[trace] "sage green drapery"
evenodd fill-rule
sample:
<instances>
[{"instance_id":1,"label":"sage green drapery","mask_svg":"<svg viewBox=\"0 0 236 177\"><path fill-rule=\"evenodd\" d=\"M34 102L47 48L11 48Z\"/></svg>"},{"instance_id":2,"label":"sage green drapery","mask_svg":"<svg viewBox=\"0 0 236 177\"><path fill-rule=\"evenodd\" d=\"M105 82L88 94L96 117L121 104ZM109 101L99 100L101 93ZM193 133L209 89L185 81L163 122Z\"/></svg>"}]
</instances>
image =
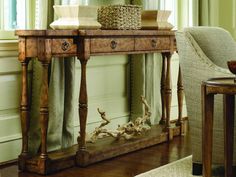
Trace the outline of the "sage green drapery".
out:
<instances>
[{"instance_id":1,"label":"sage green drapery","mask_svg":"<svg viewBox=\"0 0 236 177\"><path fill-rule=\"evenodd\" d=\"M49 117L48 134L48 138L47 142L49 151L67 147L72 145L74 140L73 136L74 124L73 126L74 100L74 86L75 64L75 58L68 58L64 59L53 58L51 64L51 69L49 87ZM32 104L30 114L31 117L29 137L29 149L31 153L36 153L40 146L39 107L40 93L41 81L42 69L41 65L37 60L33 60L33 65L31 103ZM52 0L40 0L39 3L39 20L38 29L46 29L51 22L53 18L53 10L52 8L53 4L59 4L62 2L58 0L50 1Z\"/></svg>"},{"instance_id":2,"label":"sage green drapery","mask_svg":"<svg viewBox=\"0 0 236 177\"><path fill-rule=\"evenodd\" d=\"M194 26L218 26L219 24L219 0L192 0L192 5L189 0L179 0L178 3L178 29L182 29L183 27Z\"/></svg>"},{"instance_id":3,"label":"sage green drapery","mask_svg":"<svg viewBox=\"0 0 236 177\"><path fill-rule=\"evenodd\" d=\"M193 7L193 22L194 26L198 25L203 26L214 26L218 24L218 12L217 14L218 8L218 0L194 0L192 5L198 7L195 12Z\"/></svg>"},{"instance_id":4,"label":"sage green drapery","mask_svg":"<svg viewBox=\"0 0 236 177\"><path fill-rule=\"evenodd\" d=\"M217 26L222 27L229 31L233 35L235 36L236 32L236 1L234 0L227 0L223 1L219 0L192 0L192 6L190 6L190 1L188 0L178 0L178 29L182 29L183 27L192 26ZM192 21L192 23L188 22Z\"/></svg>"},{"instance_id":5,"label":"sage green drapery","mask_svg":"<svg viewBox=\"0 0 236 177\"><path fill-rule=\"evenodd\" d=\"M151 108L152 115L151 116L151 123L154 124L158 123L161 117L161 98L160 87L161 79L162 63L162 59L161 54L155 53L156 54L133 55L131 59L131 84L130 82L131 88L131 120L133 120L139 116L143 114L143 106L140 101L140 95L146 96L145 97ZM136 4L141 5L144 7L146 2L146 6L148 6L149 1L135 0L133 0L133 4ZM157 5L160 4L160 0L152 0L155 1Z\"/></svg>"}]
</instances>

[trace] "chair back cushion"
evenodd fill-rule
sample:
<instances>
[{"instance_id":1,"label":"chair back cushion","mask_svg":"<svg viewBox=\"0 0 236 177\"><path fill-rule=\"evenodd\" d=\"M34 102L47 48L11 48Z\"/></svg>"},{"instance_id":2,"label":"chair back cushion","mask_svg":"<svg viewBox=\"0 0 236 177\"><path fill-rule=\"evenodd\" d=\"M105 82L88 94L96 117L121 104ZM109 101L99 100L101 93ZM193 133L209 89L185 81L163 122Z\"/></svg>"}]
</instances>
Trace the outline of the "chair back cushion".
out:
<instances>
[{"instance_id":1,"label":"chair back cushion","mask_svg":"<svg viewBox=\"0 0 236 177\"><path fill-rule=\"evenodd\" d=\"M217 27L190 27L184 29L184 33L187 33L191 35L204 53L211 61L220 67L227 68L227 62L225 61L232 60L236 60L236 44L229 32L221 28Z\"/></svg>"}]
</instances>

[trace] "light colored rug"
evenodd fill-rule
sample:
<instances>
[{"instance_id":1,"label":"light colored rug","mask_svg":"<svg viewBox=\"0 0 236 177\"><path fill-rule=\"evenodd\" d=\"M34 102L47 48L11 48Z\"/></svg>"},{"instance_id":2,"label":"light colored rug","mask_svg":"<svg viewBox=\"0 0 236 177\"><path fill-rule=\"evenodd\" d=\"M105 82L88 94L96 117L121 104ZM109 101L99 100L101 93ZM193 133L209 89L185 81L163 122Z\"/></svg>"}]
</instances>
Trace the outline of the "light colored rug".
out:
<instances>
[{"instance_id":1,"label":"light colored rug","mask_svg":"<svg viewBox=\"0 0 236 177\"><path fill-rule=\"evenodd\" d=\"M166 165L160 167L144 173L140 174L134 177L202 177L200 176L194 176L191 174L192 170L192 156L188 156L188 157L181 159ZM214 177L224 177L222 168L218 168L212 171ZM217 174L219 175L216 175Z\"/></svg>"}]
</instances>

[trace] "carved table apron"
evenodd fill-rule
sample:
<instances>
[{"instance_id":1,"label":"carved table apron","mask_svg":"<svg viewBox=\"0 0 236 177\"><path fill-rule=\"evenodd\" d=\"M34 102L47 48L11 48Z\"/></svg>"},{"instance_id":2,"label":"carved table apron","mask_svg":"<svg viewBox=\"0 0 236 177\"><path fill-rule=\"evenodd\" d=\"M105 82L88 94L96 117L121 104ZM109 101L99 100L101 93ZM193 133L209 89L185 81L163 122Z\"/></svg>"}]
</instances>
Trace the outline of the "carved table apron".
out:
<instances>
[{"instance_id":1,"label":"carved table apron","mask_svg":"<svg viewBox=\"0 0 236 177\"><path fill-rule=\"evenodd\" d=\"M76 165L85 166L92 163L122 154L143 148L169 140L183 131L182 111L183 99L183 90L181 72L179 72L178 83L178 94L179 114L175 129L170 127L170 115L171 97L172 93L171 88L171 73L170 69L171 55L176 49L174 31L142 30L17 30L15 35L19 36L19 60L22 65L22 92L20 109L21 113L22 139L22 151L19 157L19 170L35 172L41 174L47 174ZM116 142L116 144L110 140L100 142L96 145L86 145L85 138L88 107L87 89L86 82L86 65L91 55L137 54L150 53L158 52L162 53L163 63L161 85L162 114L159 129L153 126L150 132L139 139L127 142ZM48 121L48 68L53 56L62 57L76 56L80 60L81 66L81 81L79 99L79 108L80 136L78 144L66 149L48 153L46 149ZM28 85L27 69L29 61L35 56L41 63L43 68L41 93L40 98L40 107L41 151L38 156L31 157L28 153L28 135L30 118L29 116Z\"/></svg>"}]
</instances>

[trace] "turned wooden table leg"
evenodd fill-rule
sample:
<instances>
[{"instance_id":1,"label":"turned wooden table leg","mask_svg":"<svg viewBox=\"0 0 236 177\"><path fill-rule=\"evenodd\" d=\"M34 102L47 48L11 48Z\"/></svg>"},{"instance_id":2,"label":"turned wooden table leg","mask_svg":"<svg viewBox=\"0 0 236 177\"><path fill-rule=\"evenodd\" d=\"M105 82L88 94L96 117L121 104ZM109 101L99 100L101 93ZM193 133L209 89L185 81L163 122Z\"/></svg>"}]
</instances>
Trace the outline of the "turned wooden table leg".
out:
<instances>
[{"instance_id":1,"label":"turned wooden table leg","mask_svg":"<svg viewBox=\"0 0 236 177\"><path fill-rule=\"evenodd\" d=\"M177 85L177 89L178 105L178 119L176 123L176 126L180 126L181 128L181 134L184 134L185 132L182 120L183 103L183 91L184 91L183 87L182 78L182 74L180 66L179 65L178 81Z\"/></svg>"},{"instance_id":2,"label":"turned wooden table leg","mask_svg":"<svg viewBox=\"0 0 236 177\"><path fill-rule=\"evenodd\" d=\"M166 110L165 105L166 107L165 102L165 89L166 73L166 59L164 54L162 54L162 69L161 84L161 95L162 111L162 116L160 122L159 120L159 124L160 124L164 125L166 122Z\"/></svg>"},{"instance_id":3,"label":"turned wooden table leg","mask_svg":"<svg viewBox=\"0 0 236 177\"><path fill-rule=\"evenodd\" d=\"M86 134L86 126L87 118L88 106L87 101L88 103L87 92L86 75L86 68L87 60L83 59L80 59L81 65L81 79L80 88L79 101L79 105L80 129L80 140L78 140L79 145L79 149L82 150L86 149L86 140L85 142Z\"/></svg>"},{"instance_id":4,"label":"turned wooden table leg","mask_svg":"<svg viewBox=\"0 0 236 177\"><path fill-rule=\"evenodd\" d=\"M172 94L171 77L171 53L168 52L163 54L165 55L167 62L167 69L165 85L165 100L166 116L166 125L165 130L168 131L169 135L169 138L170 140L173 139L173 132L170 128L171 124L170 126L170 118L171 104Z\"/></svg>"},{"instance_id":5,"label":"turned wooden table leg","mask_svg":"<svg viewBox=\"0 0 236 177\"><path fill-rule=\"evenodd\" d=\"M28 157L28 135L30 123L29 112L28 93L28 67L29 59L25 59L21 62L22 68L22 90L21 95L20 114L21 121L22 137L22 148L21 153L19 156L19 169L24 170L25 168L25 161Z\"/></svg>"},{"instance_id":6,"label":"turned wooden table leg","mask_svg":"<svg viewBox=\"0 0 236 177\"><path fill-rule=\"evenodd\" d=\"M213 132L213 122L214 102L214 95L212 94L207 94L206 91L206 86L204 85L202 85L202 119L203 117L202 124L202 152L203 172L203 177L211 177L211 173L212 155L212 150Z\"/></svg>"},{"instance_id":7,"label":"turned wooden table leg","mask_svg":"<svg viewBox=\"0 0 236 177\"><path fill-rule=\"evenodd\" d=\"M233 177L233 167L232 169L233 161L233 156L234 130L234 115L235 109L234 111L235 105L235 96L233 95L224 95L224 146L225 168L225 177Z\"/></svg>"},{"instance_id":8,"label":"turned wooden table leg","mask_svg":"<svg viewBox=\"0 0 236 177\"><path fill-rule=\"evenodd\" d=\"M21 155L26 156L28 155L28 140L29 122L30 122L29 117L29 113L28 96L28 76L27 72L28 68L28 60L26 60L20 64L22 64L22 86L21 103L20 109L21 113L21 118L22 136L22 150Z\"/></svg>"},{"instance_id":9,"label":"turned wooden table leg","mask_svg":"<svg viewBox=\"0 0 236 177\"><path fill-rule=\"evenodd\" d=\"M29 110L28 88L28 64L30 60L30 58L27 58L26 55L25 47L26 43L26 39L24 37L20 37L19 40L18 46L19 52L18 59L21 63L22 67L22 88L21 95L20 114L21 123L22 137L22 148L21 153L19 156L19 169L21 170L25 170L26 161L29 155L28 152L28 135L30 123Z\"/></svg>"},{"instance_id":10,"label":"turned wooden table leg","mask_svg":"<svg viewBox=\"0 0 236 177\"><path fill-rule=\"evenodd\" d=\"M86 128L88 109L88 100L87 91L86 72L86 68L87 62L90 57L90 39L81 38L77 41L78 43L78 59L80 60L81 66L81 78L80 85L79 104L79 111L80 130L79 134L81 135L77 138L77 141L79 145L79 149L77 152L77 161L79 161L81 160L80 155L83 156L82 154L86 148Z\"/></svg>"},{"instance_id":11,"label":"turned wooden table leg","mask_svg":"<svg viewBox=\"0 0 236 177\"><path fill-rule=\"evenodd\" d=\"M41 61L43 70L42 73L42 83L40 97L40 118L41 136L41 151L40 158L42 159L46 159L48 155L47 152L47 138L48 122L49 118L48 103L48 72L49 62L47 61Z\"/></svg>"}]
</instances>

